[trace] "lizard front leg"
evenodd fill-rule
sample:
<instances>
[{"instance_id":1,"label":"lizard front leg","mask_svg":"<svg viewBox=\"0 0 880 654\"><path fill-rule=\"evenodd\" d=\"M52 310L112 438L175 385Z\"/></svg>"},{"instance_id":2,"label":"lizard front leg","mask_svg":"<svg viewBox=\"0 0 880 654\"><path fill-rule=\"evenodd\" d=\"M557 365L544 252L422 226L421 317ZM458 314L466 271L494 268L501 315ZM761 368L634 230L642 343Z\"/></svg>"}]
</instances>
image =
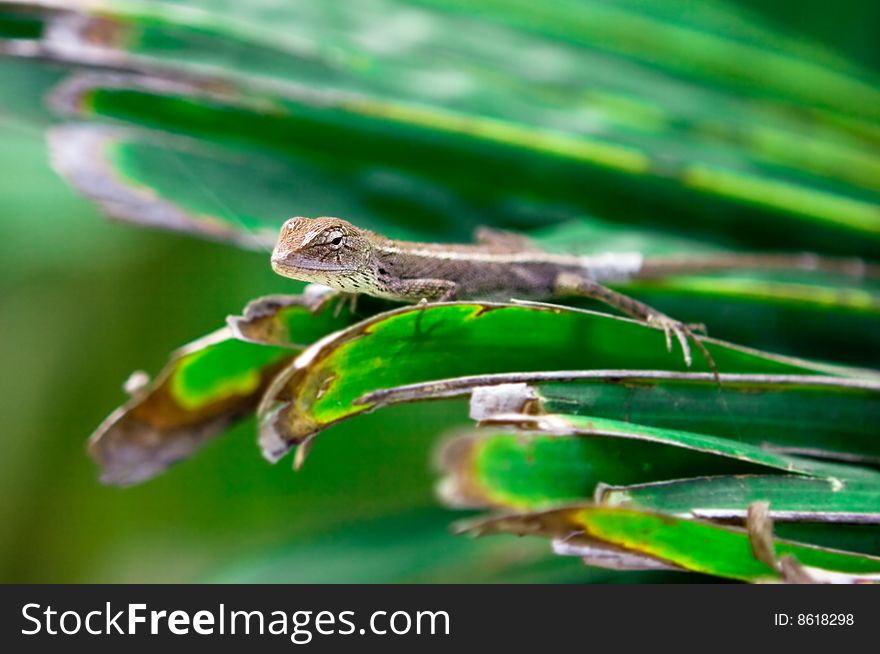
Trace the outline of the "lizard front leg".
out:
<instances>
[{"instance_id":1,"label":"lizard front leg","mask_svg":"<svg viewBox=\"0 0 880 654\"><path fill-rule=\"evenodd\" d=\"M339 292L339 299L333 314L334 318L339 317L347 305L350 309L350 313L355 314L357 306L358 294L345 292Z\"/></svg>"},{"instance_id":2,"label":"lizard front leg","mask_svg":"<svg viewBox=\"0 0 880 654\"><path fill-rule=\"evenodd\" d=\"M630 316L647 324L661 328L665 335L667 350L672 351L672 334L676 337L682 349L686 365L690 368L692 361L689 340L693 342L705 358L716 379L719 379L717 368L711 355L700 340L696 338L691 327L666 315L635 299L606 287L586 277L569 273L563 273L557 276L555 283L555 291L557 295L574 295L592 298L611 306Z\"/></svg>"},{"instance_id":3,"label":"lizard front leg","mask_svg":"<svg viewBox=\"0 0 880 654\"><path fill-rule=\"evenodd\" d=\"M442 302L451 300L455 297L457 290L457 285L454 281L441 279L427 278L418 278L414 279L398 279L388 284L389 290L397 297L406 301L417 302L424 300Z\"/></svg>"}]
</instances>

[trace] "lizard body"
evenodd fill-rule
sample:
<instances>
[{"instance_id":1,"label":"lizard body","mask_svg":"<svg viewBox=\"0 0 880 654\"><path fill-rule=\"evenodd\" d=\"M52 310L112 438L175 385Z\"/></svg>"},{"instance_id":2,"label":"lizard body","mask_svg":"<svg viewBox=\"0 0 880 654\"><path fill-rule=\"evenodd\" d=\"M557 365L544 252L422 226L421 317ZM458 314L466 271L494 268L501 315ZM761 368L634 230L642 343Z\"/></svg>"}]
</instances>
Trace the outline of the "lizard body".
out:
<instances>
[{"instance_id":1,"label":"lizard body","mask_svg":"<svg viewBox=\"0 0 880 654\"><path fill-rule=\"evenodd\" d=\"M478 231L478 245L445 244L396 241L355 226L339 218L324 217L312 219L296 217L285 222L272 255L272 268L280 275L302 281L318 283L347 293L364 294L399 301L500 300L521 299L544 300L576 295L597 299L632 317L664 330L668 350L674 335L680 343L688 366L691 362L689 339L699 348L716 374L714 362L702 343L693 335L692 328L633 298L608 288L602 283L623 281L635 277L648 277L695 271L720 270L741 267L823 270L859 276L876 274L877 268L856 260L820 259L812 255L725 255L710 257L644 259L637 253L578 256L543 252L521 236L486 229Z\"/></svg>"},{"instance_id":2,"label":"lizard body","mask_svg":"<svg viewBox=\"0 0 880 654\"><path fill-rule=\"evenodd\" d=\"M283 276L318 283L351 293L362 293L398 301L470 299L494 300L525 299L547 299L556 295L558 278L562 274L587 276L595 281L619 281L638 271L641 265L641 256L637 254L582 256L548 253L520 243L505 243L507 233L482 230L478 233L483 243L477 245L424 243L395 241L335 218L294 218L285 223L272 257L273 269Z\"/></svg>"}]
</instances>

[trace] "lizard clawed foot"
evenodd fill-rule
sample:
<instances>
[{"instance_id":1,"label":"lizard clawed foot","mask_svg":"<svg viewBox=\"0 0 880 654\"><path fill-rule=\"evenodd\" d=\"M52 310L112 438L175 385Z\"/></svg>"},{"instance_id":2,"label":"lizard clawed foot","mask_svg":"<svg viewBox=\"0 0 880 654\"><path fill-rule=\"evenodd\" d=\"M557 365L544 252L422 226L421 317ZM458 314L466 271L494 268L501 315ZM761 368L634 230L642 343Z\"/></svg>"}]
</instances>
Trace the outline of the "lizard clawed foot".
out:
<instances>
[{"instance_id":1,"label":"lizard clawed foot","mask_svg":"<svg viewBox=\"0 0 880 654\"><path fill-rule=\"evenodd\" d=\"M676 337L682 349L686 365L689 367L692 365L692 358L690 348L688 341L688 336L692 334L688 326L663 314L653 314L647 318L646 322L650 325L659 327L663 330L665 338L667 351L672 353L672 335Z\"/></svg>"},{"instance_id":2,"label":"lizard clawed foot","mask_svg":"<svg viewBox=\"0 0 880 654\"><path fill-rule=\"evenodd\" d=\"M358 295L354 293L343 293L345 292L339 294L339 301L334 310L333 318L338 318L347 304L350 306L351 313L354 313L356 310Z\"/></svg>"},{"instance_id":3,"label":"lizard clawed foot","mask_svg":"<svg viewBox=\"0 0 880 654\"><path fill-rule=\"evenodd\" d=\"M687 368L692 366L692 359L690 341L697 347L707 362L716 380L720 382L719 374L713 358L701 341L694 334L695 328L703 328L696 330L705 332L705 325L688 325L663 314L657 313L649 316L646 320L647 324L661 328L665 337L667 351L671 353L673 344L672 340L673 334L681 346Z\"/></svg>"}]
</instances>

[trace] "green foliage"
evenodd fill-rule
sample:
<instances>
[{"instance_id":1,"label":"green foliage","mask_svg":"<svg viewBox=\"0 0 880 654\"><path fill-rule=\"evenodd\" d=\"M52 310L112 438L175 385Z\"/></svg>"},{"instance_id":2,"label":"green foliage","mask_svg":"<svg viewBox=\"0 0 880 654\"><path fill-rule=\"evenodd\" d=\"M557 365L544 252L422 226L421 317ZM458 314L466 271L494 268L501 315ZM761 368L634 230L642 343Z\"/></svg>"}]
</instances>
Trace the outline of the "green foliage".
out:
<instances>
[{"instance_id":1,"label":"green foliage","mask_svg":"<svg viewBox=\"0 0 880 654\"><path fill-rule=\"evenodd\" d=\"M685 369L684 360L665 351L662 331L632 321L551 305L456 304L400 309L365 320L312 346L276 379L265 398L264 406L280 401L283 408L275 407L263 420L272 440L290 444L303 443L328 425L371 408L365 395L380 389L459 376L520 371L600 369ZM833 372L833 368L753 352L718 342L706 344L716 364L727 373ZM707 361L694 362L694 368L708 370Z\"/></svg>"},{"instance_id":2,"label":"green foliage","mask_svg":"<svg viewBox=\"0 0 880 654\"><path fill-rule=\"evenodd\" d=\"M478 534L501 532L547 535L561 541L561 553L581 555L588 560L598 560L603 546L610 545L642 559L640 565L669 565L685 570L745 581L764 582L778 578L777 573L768 563L757 558L749 536L743 531L700 521L675 518L668 515L617 508L588 506L561 508L529 515L489 518L468 528ZM880 569L880 558L854 554L784 541L777 541L773 544L779 557L791 556L806 568L839 580L855 577L877 580Z\"/></svg>"},{"instance_id":3,"label":"green foliage","mask_svg":"<svg viewBox=\"0 0 880 654\"><path fill-rule=\"evenodd\" d=\"M669 568L746 581L793 578L786 555L818 574L876 575L880 513L877 442L880 293L877 282L814 274L735 273L678 275L618 287L680 319L706 323L713 338L704 341L724 376L719 388L699 355L689 371L654 328L573 306L471 303L408 308L363 298L352 313L326 295L276 295L253 302L226 327L175 352L153 381L129 387L130 398L97 429L88 446L107 482L126 485L148 480L209 444L195 459L121 496L91 488L84 474L61 494L63 472L82 469L78 443L29 487L33 504L16 494L1 517L27 542L74 530L71 522L28 529L25 516L77 495L112 528L90 521L96 538L127 534L114 556L69 575L58 572L82 555L7 544L29 580L154 578L183 540L194 543L176 577L252 580L608 580L616 575L589 571L507 539L451 542L438 529L450 517L429 506L428 451L438 432L468 423L459 397L469 397L476 426L447 440L440 455L442 500L455 505L516 511L479 522L478 531L528 533L553 540L557 551L614 568ZM787 34L734 4L667 1L384 0L356 3L111 0L73 20L64 4L0 1L0 53L0 81L17 91L0 98L0 120L49 129L51 162L67 182L116 218L263 252L289 215L339 215L395 238L464 241L478 224L524 230L545 248L572 252L717 253L755 249L880 257L880 89L875 72L800 35ZM49 375L53 340L76 352L88 338L98 366L74 384L55 377L37 413L69 424L66 444L112 402L110 387L136 363L159 363L159 349L216 328L251 296L292 289L269 273L265 259L188 241L111 231L33 165L25 173L43 186L6 187L2 202L30 255L11 256L27 284L46 274L64 278L46 292L45 314L31 308L33 295L13 295L2 307L31 326L75 314L67 340L41 337L20 369ZM325 427L319 450L298 476L263 465L249 440L215 440L257 411L262 453L273 461L297 445L299 465ZM779 535L773 556L757 556L758 542L773 542L768 529L731 527L758 501L767 501ZM84 285L114 284L95 312L82 305ZM84 385L103 388L83 416ZM160 561L126 571L143 551ZM21 437L9 460L26 460ZM73 546L83 552L96 545L83 537Z\"/></svg>"}]
</instances>

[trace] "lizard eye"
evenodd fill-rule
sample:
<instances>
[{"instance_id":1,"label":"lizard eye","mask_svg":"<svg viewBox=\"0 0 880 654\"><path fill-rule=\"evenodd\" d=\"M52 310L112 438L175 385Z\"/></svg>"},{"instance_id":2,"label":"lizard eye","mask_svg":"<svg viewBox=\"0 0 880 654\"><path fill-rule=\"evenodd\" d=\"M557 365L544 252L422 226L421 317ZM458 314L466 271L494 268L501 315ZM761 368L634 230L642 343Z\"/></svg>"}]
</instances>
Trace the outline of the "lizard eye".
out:
<instances>
[{"instance_id":1,"label":"lizard eye","mask_svg":"<svg viewBox=\"0 0 880 654\"><path fill-rule=\"evenodd\" d=\"M338 228L335 228L327 231L323 236L322 240L324 244L334 250L340 250L347 234Z\"/></svg>"}]
</instances>

